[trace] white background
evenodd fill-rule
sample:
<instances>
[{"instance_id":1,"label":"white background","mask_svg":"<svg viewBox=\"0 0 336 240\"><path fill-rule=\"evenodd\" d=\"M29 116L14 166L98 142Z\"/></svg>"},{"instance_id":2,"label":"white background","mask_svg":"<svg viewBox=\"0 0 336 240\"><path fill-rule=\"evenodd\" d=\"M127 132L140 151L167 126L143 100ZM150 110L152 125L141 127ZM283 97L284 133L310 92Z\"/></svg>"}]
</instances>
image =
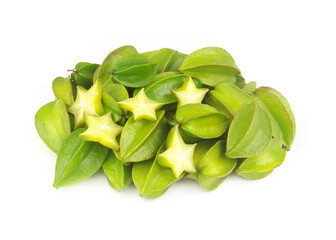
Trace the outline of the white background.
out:
<instances>
[{"instance_id":1,"label":"white background","mask_svg":"<svg viewBox=\"0 0 336 240\"><path fill-rule=\"evenodd\" d=\"M1 81L0 104L1 108L0 129L1 146L0 159L0 239L228 239L336 239L335 227L336 201L335 193L336 143L335 137L336 69L335 1L210 1L37 1L0 1L0 59ZM287 155L285 162L268 177L261 180L249 181L232 175L214 192L206 192L190 179L175 184L160 198L153 200L140 198L134 186L121 193L110 188L101 171L83 183L57 190L52 187L56 155L51 152L38 137L34 125L34 113L44 104L53 100L51 84L54 77L67 75L67 71L80 61L100 63L111 50L126 44L134 45L140 52L169 47L188 54L201 47L212 46L223 47L232 54L247 81L255 81L260 85L271 86L280 91L289 101L297 121L297 133L292 149Z\"/></svg>"}]
</instances>

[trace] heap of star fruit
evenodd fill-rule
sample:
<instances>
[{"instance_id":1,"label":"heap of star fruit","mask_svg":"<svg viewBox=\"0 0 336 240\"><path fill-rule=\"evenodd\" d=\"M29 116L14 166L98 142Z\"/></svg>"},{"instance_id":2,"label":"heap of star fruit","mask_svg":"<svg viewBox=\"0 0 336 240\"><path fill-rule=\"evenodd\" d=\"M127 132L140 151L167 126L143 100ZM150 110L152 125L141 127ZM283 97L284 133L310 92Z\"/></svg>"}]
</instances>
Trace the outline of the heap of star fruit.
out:
<instances>
[{"instance_id":1,"label":"heap of star fruit","mask_svg":"<svg viewBox=\"0 0 336 240\"><path fill-rule=\"evenodd\" d=\"M101 65L84 62L78 63L67 78L59 77L54 80L52 86L56 99L40 108L36 114L35 120L36 128L41 138L50 149L57 153L54 187L58 188L79 183L88 178L102 168L111 187L120 191L125 189L133 181L141 196L152 198L160 196L175 182L182 178L190 178L196 180L205 190L214 190L233 172L247 179L259 179L267 176L284 161L286 151L290 149L295 133L295 119L287 101L277 90L267 87L256 88L256 82L246 83L230 54L223 49L216 47L209 47L198 50L188 55L166 48L139 54L133 46L124 46L111 52L104 60Z\"/></svg>"}]
</instances>

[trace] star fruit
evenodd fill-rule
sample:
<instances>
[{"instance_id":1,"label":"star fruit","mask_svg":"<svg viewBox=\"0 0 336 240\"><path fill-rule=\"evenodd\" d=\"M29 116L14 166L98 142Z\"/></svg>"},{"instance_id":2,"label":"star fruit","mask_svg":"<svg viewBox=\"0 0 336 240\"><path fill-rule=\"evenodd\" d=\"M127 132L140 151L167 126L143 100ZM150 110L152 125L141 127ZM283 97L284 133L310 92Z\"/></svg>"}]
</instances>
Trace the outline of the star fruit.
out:
<instances>
[{"instance_id":1,"label":"star fruit","mask_svg":"<svg viewBox=\"0 0 336 240\"><path fill-rule=\"evenodd\" d=\"M180 177L183 172L196 172L193 157L194 151L197 144L185 144L179 132L178 125L171 129L168 135L166 143L167 150L160 154L159 153L158 160L159 164L165 167L170 167L173 172L176 178Z\"/></svg>"},{"instance_id":2,"label":"star fruit","mask_svg":"<svg viewBox=\"0 0 336 240\"><path fill-rule=\"evenodd\" d=\"M75 128L78 128L84 126L85 122L84 117L85 113L88 114L96 116L99 116L105 113L101 102L102 94L102 85L101 81L96 81L90 89L88 90L80 86L77 86L77 96L75 102L67 109L70 113L74 114L75 118Z\"/></svg>"},{"instance_id":3,"label":"star fruit","mask_svg":"<svg viewBox=\"0 0 336 240\"><path fill-rule=\"evenodd\" d=\"M118 103L121 108L128 110L132 112L133 112L134 118L135 120L146 119L151 121L155 121L157 119L156 116L156 110L163 106L164 104L152 100L148 98L144 91L143 87L138 94L135 97L127 99Z\"/></svg>"},{"instance_id":4,"label":"star fruit","mask_svg":"<svg viewBox=\"0 0 336 240\"><path fill-rule=\"evenodd\" d=\"M192 76L188 76L183 85L178 89L173 91L178 100L178 107L188 104L197 103L201 103L205 95L208 91L210 89L204 88L197 88L194 82L191 77Z\"/></svg>"},{"instance_id":5,"label":"star fruit","mask_svg":"<svg viewBox=\"0 0 336 240\"><path fill-rule=\"evenodd\" d=\"M85 113L85 121L88 127L89 128L78 136L81 140L98 142L103 145L115 151L119 151L119 145L116 138L122 131L122 127L113 122L111 116L110 112L104 115L99 117L90 115Z\"/></svg>"}]
</instances>

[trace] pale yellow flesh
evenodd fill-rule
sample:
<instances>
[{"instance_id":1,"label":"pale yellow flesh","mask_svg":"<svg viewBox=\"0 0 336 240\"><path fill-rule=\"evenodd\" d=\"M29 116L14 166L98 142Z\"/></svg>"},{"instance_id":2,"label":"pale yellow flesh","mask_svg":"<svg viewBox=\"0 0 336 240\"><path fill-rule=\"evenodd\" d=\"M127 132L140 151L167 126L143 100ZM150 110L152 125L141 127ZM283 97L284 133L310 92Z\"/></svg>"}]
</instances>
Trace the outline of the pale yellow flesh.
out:
<instances>
[{"instance_id":1,"label":"pale yellow flesh","mask_svg":"<svg viewBox=\"0 0 336 240\"><path fill-rule=\"evenodd\" d=\"M95 116L99 116L105 113L101 102L102 94L102 88L101 81L96 81L92 87L88 90L87 90L80 86L77 87L77 96L75 102L67 109L70 113L74 114L75 118L75 128L78 128L84 126L85 122L84 118L85 114L87 114Z\"/></svg>"},{"instance_id":2,"label":"pale yellow flesh","mask_svg":"<svg viewBox=\"0 0 336 240\"><path fill-rule=\"evenodd\" d=\"M190 76L189 76L184 83L181 88L177 89L178 90L173 91L178 100L178 107L188 104L197 103L201 103L205 95L208 91L210 89L202 88L197 88L194 82Z\"/></svg>"},{"instance_id":3,"label":"pale yellow flesh","mask_svg":"<svg viewBox=\"0 0 336 240\"><path fill-rule=\"evenodd\" d=\"M111 113L108 113L100 117L94 116L87 114L85 116L85 121L88 127L86 131L79 135L79 138L86 141L93 141L98 142L103 145L114 150L114 151L118 151L119 149L119 145L116 139L117 136L121 133L122 129L122 127L113 122L112 118L111 117Z\"/></svg>"},{"instance_id":4,"label":"pale yellow flesh","mask_svg":"<svg viewBox=\"0 0 336 240\"><path fill-rule=\"evenodd\" d=\"M155 121L156 119L156 110L163 106L164 104L152 100L147 97L144 91L144 89L141 89L141 90L135 97L127 99L118 103L121 108L128 110L132 112L135 120L146 119L151 121Z\"/></svg>"},{"instance_id":5,"label":"pale yellow flesh","mask_svg":"<svg viewBox=\"0 0 336 240\"><path fill-rule=\"evenodd\" d=\"M161 165L167 167L171 168L175 176L178 177L184 172L194 172L196 171L193 159L194 149L195 151L196 144L185 144L180 134L177 126L175 126L170 132L168 136L166 146L167 144L167 150L160 154L158 160Z\"/></svg>"}]
</instances>

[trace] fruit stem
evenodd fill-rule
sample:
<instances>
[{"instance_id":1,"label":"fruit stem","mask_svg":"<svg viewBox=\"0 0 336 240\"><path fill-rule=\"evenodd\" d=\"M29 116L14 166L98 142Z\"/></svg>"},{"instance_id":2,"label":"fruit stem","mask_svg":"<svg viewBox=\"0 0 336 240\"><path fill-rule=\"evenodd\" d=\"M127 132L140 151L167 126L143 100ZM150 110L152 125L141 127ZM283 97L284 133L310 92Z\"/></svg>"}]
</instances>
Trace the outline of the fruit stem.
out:
<instances>
[{"instance_id":1,"label":"fruit stem","mask_svg":"<svg viewBox=\"0 0 336 240\"><path fill-rule=\"evenodd\" d=\"M78 70L73 69L71 70L67 70L68 72L72 72L78 74Z\"/></svg>"}]
</instances>

